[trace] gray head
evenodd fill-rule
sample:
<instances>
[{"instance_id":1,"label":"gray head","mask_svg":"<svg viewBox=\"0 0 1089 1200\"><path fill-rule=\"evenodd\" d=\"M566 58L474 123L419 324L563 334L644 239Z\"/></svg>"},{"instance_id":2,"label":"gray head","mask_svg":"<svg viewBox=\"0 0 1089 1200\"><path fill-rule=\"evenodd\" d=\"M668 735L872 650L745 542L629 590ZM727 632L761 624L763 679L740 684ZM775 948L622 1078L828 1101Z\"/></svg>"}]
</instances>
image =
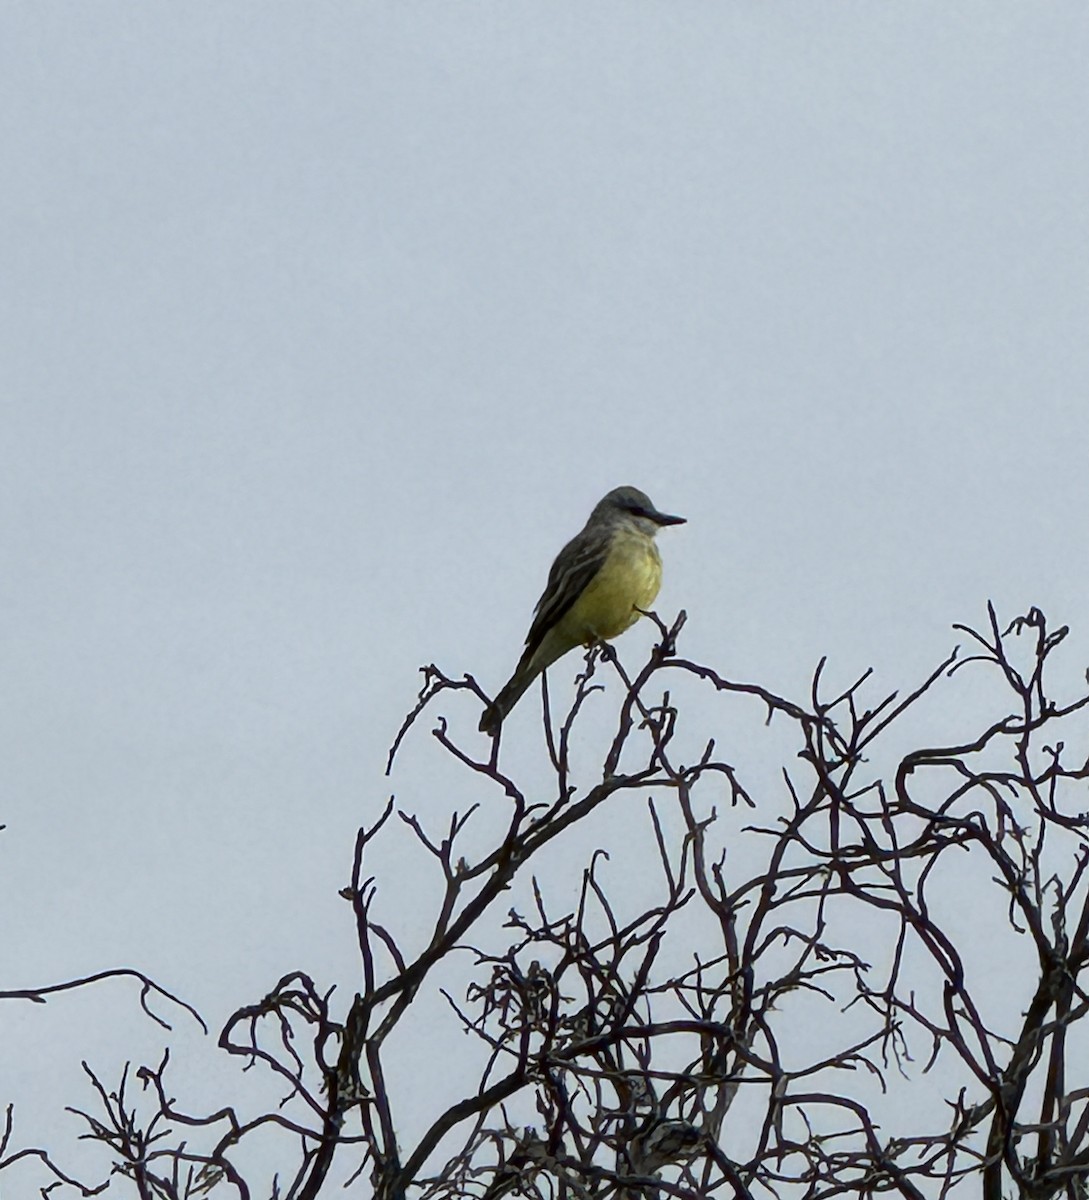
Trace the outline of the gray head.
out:
<instances>
[{"instance_id":1,"label":"gray head","mask_svg":"<svg viewBox=\"0 0 1089 1200\"><path fill-rule=\"evenodd\" d=\"M660 512L645 493L633 486L624 486L611 490L595 507L590 518L590 523L600 520L634 520L643 532L653 536L661 526L685 523L685 518Z\"/></svg>"}]
</instances>

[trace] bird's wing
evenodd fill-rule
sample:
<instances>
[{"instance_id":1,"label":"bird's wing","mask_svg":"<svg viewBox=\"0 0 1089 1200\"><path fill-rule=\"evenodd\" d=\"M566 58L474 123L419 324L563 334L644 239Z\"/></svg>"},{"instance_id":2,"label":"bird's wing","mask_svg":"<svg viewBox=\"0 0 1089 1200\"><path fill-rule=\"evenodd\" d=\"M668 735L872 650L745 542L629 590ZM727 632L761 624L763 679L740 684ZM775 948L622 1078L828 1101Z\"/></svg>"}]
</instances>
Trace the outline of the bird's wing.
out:
<instances>
[{"instance_id":1,"label":"bird's wing","mask_svg":"<svg viewBox=\"0 0 1089 1200\"><path fill-rule=\"evenodd\" d=\"M604 564L608 553L608 540L581 534L570 541L559 554L553 564L545 590L537 604L534 619L527 635L524 658L528 659L535 653L546 635L566 614Z\"/></svg>"}]
</instances>

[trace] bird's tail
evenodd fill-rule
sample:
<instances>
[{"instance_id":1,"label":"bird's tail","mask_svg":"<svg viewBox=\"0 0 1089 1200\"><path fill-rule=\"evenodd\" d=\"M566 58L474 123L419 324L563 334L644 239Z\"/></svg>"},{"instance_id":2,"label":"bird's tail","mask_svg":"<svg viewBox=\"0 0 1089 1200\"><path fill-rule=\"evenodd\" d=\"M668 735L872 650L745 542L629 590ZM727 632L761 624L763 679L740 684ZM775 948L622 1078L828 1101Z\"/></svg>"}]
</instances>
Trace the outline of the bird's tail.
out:
<instances>
[{"instance_id":1,"label":"bird's tail","mask_svg":"<svg viewBox=\"0 0 1089 1200\"><path fill-rule=\"evenodd\" d=\"M520 664L511 678L485 710L480 720L479 729L483 732L493 736L497 734L504 719L540 672L540 667L531 667L529 663Z\"/></svg>"}]
</instances>

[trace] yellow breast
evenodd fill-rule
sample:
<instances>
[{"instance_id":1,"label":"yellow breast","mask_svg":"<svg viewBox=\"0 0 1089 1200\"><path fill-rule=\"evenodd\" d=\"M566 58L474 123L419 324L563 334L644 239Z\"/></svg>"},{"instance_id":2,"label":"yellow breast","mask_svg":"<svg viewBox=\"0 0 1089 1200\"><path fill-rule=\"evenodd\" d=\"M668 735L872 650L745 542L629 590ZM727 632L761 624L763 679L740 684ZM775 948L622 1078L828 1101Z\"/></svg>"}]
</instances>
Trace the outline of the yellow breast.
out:
<instances>
[{"instance_id":1,"label":"yellow breast","mask_svg":"<svg viewBox=\"0 0 1089 1200\"><path fill-rule=\"evenodd\" d=\"M662 571L659 553L652 539L636 533L621 533L616 535L605 563L560 623L573 643L588 644L597 639L611 639L628 629L640 616L639 610L649 609L659 592Z\"/></svg>"}]
</instances>

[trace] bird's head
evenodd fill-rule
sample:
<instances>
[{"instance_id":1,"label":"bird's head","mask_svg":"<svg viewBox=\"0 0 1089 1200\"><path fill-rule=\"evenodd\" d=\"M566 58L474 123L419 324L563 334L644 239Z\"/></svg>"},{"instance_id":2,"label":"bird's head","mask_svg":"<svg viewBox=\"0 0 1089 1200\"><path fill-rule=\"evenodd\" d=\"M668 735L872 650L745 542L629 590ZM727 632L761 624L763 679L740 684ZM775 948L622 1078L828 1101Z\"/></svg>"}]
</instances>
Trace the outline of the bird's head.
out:
<instances>
[{"instance_id":1,"label":"bird's head","mask_svg":"<svg viewBox=\"0 0 1089 1200\"><path fill-rule=\"evenodd\" d=\"M598 503L591 518L622 515L635 518L643 530L652 535L662 526L686 523L685 518L664 513L656 509L649 497L643 491L631 486L624 486L612 490Z\"/></svg>"}]
</instances>

